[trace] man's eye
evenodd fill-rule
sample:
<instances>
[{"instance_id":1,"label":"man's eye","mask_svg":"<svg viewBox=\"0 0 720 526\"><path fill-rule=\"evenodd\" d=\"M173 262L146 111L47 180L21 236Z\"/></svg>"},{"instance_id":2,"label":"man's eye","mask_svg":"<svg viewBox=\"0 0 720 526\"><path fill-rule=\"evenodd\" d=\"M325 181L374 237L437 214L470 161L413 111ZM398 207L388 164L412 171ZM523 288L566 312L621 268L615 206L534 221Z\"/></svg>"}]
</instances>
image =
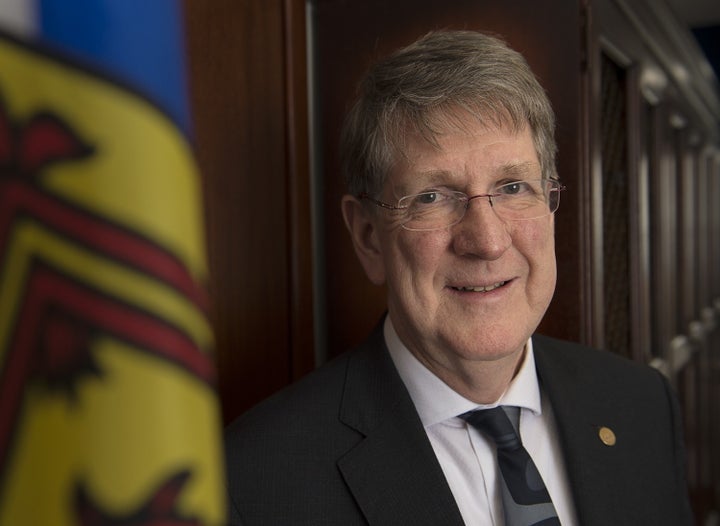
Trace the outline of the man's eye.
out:
<instances>
[{"instance_id":1,"label":"man's eye","mask_svg":"<svg viewBox=\"0 0 720 526\"><path fill-rule=\"evenodd\" d=\"M414 200L417 205L427 205L436 203L441 200L441 195L437 192L425 192L427 193L418 194Z\"/></svg>"},{"instance_id":2,"label":"man's eye","mask_svg":"<svg viewBox=\"0 0 720 526\"><path fill-rule=\"evenodd\" d=\"M499 187L498 192L505 195L516 195L528 193L532 190L529 184L525 182L520 181L506 184Z\"/></svg>"}]
</instances>

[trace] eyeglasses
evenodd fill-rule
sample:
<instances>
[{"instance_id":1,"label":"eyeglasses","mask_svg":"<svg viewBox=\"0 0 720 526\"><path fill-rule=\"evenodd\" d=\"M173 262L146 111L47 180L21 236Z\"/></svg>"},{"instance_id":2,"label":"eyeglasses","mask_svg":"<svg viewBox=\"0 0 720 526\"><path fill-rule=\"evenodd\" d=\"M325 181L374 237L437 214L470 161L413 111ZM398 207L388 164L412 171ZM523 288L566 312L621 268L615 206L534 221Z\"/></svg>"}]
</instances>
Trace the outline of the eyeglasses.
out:
<instances>
[{"instance_id":1,"label":"eyeglasses","mask_svg":"<svg viewBox=\"0 0 720 526\"><path fill-rule=\"evenodd\" d=\"M550 179L538 179L540 180L514 181L497 186L492 193L469 196L462 192L443 189L428 191L403 197L394 205L377 200L364 193L359 196L383 208L397 212L403 228L412 231L429 231L453 226L462 220L472 200L479 198L487 198L491 206L500 219L512 221L534 219L552 214L558 209L561 191L566 188L558 181Z\"/></svg>"}]
</instances>

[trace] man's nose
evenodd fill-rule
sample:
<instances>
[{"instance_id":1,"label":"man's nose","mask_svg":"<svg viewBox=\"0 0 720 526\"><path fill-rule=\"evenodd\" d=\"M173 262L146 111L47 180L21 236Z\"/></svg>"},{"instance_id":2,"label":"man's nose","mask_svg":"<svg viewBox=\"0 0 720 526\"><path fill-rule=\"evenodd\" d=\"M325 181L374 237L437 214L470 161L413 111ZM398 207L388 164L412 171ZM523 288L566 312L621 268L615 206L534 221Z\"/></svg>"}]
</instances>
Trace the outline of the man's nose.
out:
<instances>
[{"instance_id":1,"label":"man's nose","mask_svg":"<svg viewBox=\"0 0 720 526\"><path fill-rule=\"evenodd\" d=\"M491 260L498 259L513 243L506 222L497 215L492 203L492 196L484 194L471 197L466 204L466 210L462 220L453 227L453 244L456 254L474 256L482 259Z\"/></svg>"}]
</instances>

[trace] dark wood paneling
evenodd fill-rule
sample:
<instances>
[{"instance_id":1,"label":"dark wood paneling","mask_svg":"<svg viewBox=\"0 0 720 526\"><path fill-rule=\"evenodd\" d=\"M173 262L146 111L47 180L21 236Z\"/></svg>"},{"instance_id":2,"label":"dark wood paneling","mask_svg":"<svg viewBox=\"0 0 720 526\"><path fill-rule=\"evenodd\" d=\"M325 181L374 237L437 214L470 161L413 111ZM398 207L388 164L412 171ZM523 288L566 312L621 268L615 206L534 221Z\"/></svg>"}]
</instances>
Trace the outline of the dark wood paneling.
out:
<instances>
[{"instance_id":1,"label":"dark wood paneling","mask_svg":"<svg viewBox=\"0 0 720 526\"><path fill-rule=\"evenodd\" d=\"M287 18L284 0L218 0L211 2L185 1L190 82L197 157L205 182L208 241L211 276L212 315L216 338L219 392L226 421L283 386L312 367L312 323L310 263L307 187L307 147L296 128L305 125L306 100L296 101L292 97L303 97L304 55L294 56L295 50L304 50L304 34L297 35L296 26L305 22L295 10ZM298 135L301 139L290 142L288 138Z\"/></svg>"},{"instance_id":2,"label":"dark wood paneling","mask_svg":"<svg viewBox=\"0 0 720 526\"><path fill-rule=\"evenodd\" d=\"M288 268L290 284L289 297L289 350L291 354L291 378L296 380L314 368L317 362L315 344L315 299L313 270L314 256L312 197L309 126L306 9L305 0L284 0L285 70L288 204L289 264Z\"/></svg>"}]
</instances>

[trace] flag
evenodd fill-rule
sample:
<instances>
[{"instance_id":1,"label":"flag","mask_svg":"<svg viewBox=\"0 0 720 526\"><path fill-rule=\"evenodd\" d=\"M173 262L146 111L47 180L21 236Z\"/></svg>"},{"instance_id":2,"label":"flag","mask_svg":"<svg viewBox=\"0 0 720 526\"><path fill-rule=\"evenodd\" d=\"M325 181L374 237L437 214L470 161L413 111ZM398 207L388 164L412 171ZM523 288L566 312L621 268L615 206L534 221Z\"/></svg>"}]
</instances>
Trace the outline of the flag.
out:
<instances>
[{"instance_id":1,"label":"flag","mask_svg":"<svg viewBox=\"0 0 720 526\"><path fill-rule=\"evenodd\" d=\"M0 0L0 524L9 526L182 525L221 525L225 511L219 416L211 354L213 340L204 285L207 278L200 178L188 138L191 129L185 84L181 4L173 0Z\"/></svg>"}]
</instances>

